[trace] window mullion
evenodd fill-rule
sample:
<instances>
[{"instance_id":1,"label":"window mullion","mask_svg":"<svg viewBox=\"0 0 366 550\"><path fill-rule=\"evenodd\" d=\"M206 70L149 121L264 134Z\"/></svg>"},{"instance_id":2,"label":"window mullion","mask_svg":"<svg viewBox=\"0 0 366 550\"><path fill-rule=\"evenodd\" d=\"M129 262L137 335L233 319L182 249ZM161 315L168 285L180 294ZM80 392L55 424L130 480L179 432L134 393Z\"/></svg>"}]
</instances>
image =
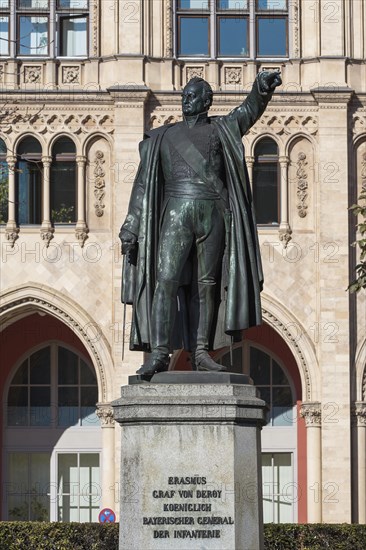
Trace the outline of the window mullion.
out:
<instances>
[{"instance_id":1,"label":"window mullion","mask_svg":"<svg viewBox=\"0 0 366 550\"><path fill-rule=\"evenodd\" d=\"M255 6L256 0L249 0L249 54L251 59L254 59L256 55L256 25L255 10Z\"/></svg>"},{"instance_id":2,"label":"window mullion","mask_svg":"<svg viewBox=\"0 0 366 550\"><path fill-rule=\"evenodd\" d=\"M53 59L56 55L56 23L57 25L56 18L56 0L49 0L50 4L49 5L49 39L48 37L49 43L49 56Z\"/></svg>"},{"instance_id":3,"label":"window mullion","mask_svg":"<svg viewBox=\"0 0 366 550\"><path fill-rule=\"evenodd\" d=\"M216 4L216 0L210 0L210 56L211 58L215 58L217 55L218 46L217 45L217 24Z\"/></svg>"},{"instance_id":4,"label":"window mullion","mask_svg":"<svg viewBox=\"0 0 366 550\"><path fill-rule=\"evenodd\" d=\"M17 41L16 39L17 35L16 31L17 23L16 2L14 1L15 2L10 2L10 7L9 30L10 46L9 51L10 57L14 58L16 56L17 50L16 45L17 47Z\"/></svg>"},{"instance_id":5,"label":"window mullion","mask_svg":"<svg viewBox=\"0 0 366 550\"><path fill-rule=\"evenodd\" d=\"M56 344L52 344L50 357L51 361L51 411L54 410L51 413L51 427L58 427L58 414L59 409L58 404L58 361L57 348Z\"/></svg>"}]
</instances>

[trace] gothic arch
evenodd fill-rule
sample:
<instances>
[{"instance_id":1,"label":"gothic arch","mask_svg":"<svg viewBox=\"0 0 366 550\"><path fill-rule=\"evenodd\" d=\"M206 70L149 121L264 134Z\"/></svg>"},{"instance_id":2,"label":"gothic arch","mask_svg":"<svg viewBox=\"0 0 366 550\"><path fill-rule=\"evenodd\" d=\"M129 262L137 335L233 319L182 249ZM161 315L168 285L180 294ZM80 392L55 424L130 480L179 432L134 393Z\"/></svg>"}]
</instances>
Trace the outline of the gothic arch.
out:
<instances>
[{"instance_id":1,"label":"gothic arch","mask_svg":"<svg viewBox=\"0 0 366 550\"><path fill-rule=\"evenodd\" d=\"M288 311L285 307L272 297L262 292L262 309L263 319L285 340L291 351L297 364L301 380L302 388L302 401L319 401L320 395L320 390L319 369L314 347L301 322Z\"/></svg>"},{"instance_id":2,"label":"gothic arch","mask_svg":"<svg viewBox=\"0 0 366 550\"><path fill-rule=\"evenodd\" d=\"M0 298L0 319L2 327L5 328L31 312L42 311L53 316L66 325L79 337L88 352L95 370L100 390L100 400L106 403L112 392L111 374L104 366L113 364L110 347L98 325L91 316L82 309L80 305L60 292L47 286L34 283L14 287L3 293Z\"/></svg>"},{"instance_id":3,"label":"gothic arch","mask_svg":"<svg viewBox=\"0 0 366 550\"><path fill-rule=\"evenodd\" d=\"M357 348L355 356L355 361L356 383L356 401L366 401L366 337L360 344Z\"/></svg>"}]
</instances>

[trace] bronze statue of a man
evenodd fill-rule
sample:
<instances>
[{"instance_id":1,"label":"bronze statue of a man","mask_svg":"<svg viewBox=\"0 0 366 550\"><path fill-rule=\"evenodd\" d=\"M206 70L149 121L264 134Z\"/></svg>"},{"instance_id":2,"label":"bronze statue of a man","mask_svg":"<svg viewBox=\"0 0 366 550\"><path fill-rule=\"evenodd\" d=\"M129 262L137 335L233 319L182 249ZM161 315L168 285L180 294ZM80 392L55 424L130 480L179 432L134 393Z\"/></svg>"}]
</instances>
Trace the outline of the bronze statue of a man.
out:
<instances>
[{"instance_id":1,"label":"bronze statue of a man","mask_svg":"<svg viewBox=\"0 0 366 550\"><path fill-rule=\"evenodd\" d=\"M210 85L202 79L195 77L184 88L182 98L183 121L148 131L140 145L141 160L132 192L127 216L120 233L122 249L127 259L125 273L122 283L122 301L134 304L130 343L130 349L151 351L151 356L137 372L148 376L168 369L171 350L184 347L192 352L192 365L194 369L212 371L225 369L210 358L209 351L228 344L228 339L238 339L244 329L261 323L260 293L263 281L256 225L241 138L263 113L274 90L282 82L279 73L263 71L257 76L250 93L242 104L225 116L207 117L214 96Z\"/></svg>"}]
</instances>

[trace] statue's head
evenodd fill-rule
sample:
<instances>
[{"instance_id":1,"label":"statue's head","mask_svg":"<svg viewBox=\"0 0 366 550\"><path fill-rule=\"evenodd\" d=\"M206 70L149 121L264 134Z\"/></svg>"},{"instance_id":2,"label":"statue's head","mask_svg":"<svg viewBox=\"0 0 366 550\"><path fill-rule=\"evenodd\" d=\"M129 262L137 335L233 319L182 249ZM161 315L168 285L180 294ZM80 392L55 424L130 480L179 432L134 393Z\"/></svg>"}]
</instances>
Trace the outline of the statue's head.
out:
<instances>
[{"instance_id":1,"label":"statue's head","mask_svg":"<svg viewBox=\"0 0 366 550\"><path fill-rule=\"evenodd\" d=\"M213 92L210 84L201 78L197 77L193 77L187 84L183 90L182 97L182 111L185 116L192 116L207 112L212 104L213 98Z\"/></svg>"}]
</instances>

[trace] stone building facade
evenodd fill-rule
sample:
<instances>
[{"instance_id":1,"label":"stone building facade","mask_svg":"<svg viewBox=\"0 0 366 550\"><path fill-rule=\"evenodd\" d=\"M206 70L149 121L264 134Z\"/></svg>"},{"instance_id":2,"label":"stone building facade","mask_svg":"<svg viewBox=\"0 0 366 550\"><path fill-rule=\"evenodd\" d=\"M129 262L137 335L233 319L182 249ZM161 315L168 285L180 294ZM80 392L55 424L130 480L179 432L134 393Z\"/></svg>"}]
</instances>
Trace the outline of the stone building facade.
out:
<instances>
[{"instance_id":1,"label":"stone building facade","mask_svg":"<svg viewBox=\"0 0 366 550\"><path fill-rule=\"evenodd\" d=\"M365 296L346 293L356 263L355 220L348 210L366 184L366 6L361 0L217 0L2 0L0 7L0 81L2 106L0 110L0 222L1 260L0 299L2 422L1 439L2 519L96 520L101 507L118 508L119 428L114 425L110 402L119 397L119 389L142 362L142 354L125 349L122 361L122 338L128 343L129 308L125 335L122 330L123 309L120 302L121 260L118 232L125 215L138 160L138 144L145 130L181 119L180 95L182 87L195 75L209 80L215 92L211 115L226 114L243 100L259 70L280 68L283 81L263 116L242 140L260 222L258 226L265 278L262 304L264 325L246 332L243 344L234 348L234 370L249 372L270 406L269 423L262 431L264 511L266 521L323 522L366 522L366 333ZM173 368L185 368L186 355L178 350L172 359ZM216 350L216 360L227 361L228 350Z\"/></svg>"}]
</instances>

